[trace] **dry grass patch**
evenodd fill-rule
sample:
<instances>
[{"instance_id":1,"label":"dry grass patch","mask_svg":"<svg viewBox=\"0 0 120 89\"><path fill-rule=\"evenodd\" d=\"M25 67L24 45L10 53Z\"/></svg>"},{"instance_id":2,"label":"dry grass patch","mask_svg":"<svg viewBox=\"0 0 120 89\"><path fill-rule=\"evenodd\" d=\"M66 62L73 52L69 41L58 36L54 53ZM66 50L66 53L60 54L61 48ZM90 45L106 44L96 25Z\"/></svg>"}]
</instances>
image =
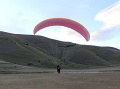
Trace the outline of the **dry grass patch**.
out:
<instances>
[{"instance_id":1,"label":"dry grass patch","mask_svg":"<svg viewBox=\"0 0 120 89\"><path fill-rule=\"evenodd\" d=\"M96 73L90 73L92 74L88 73L90 74L4 74L6 75L1 74L0 77L0 89L120 89L120 73L98 73L100 74Z\"/></svg>"}]
</instances>

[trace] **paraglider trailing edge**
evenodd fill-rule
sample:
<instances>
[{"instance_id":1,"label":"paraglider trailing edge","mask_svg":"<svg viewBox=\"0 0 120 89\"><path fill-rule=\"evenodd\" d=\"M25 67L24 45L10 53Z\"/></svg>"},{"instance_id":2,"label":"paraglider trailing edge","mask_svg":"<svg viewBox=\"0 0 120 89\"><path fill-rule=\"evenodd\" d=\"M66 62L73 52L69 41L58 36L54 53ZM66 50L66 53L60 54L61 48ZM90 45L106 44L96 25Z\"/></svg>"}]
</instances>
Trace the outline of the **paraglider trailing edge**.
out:
<instances>
[{"instance_id":1,"label":"paraglider trailing edge","mask_svg":"<svg viewBox=\"0 0 120 89\"><path fill-rule=\"evenodd\" d=\"M39 31L46 27L53 26L62 26L70 28L74 30L83 36L86 40L87 41L91 40L90 39L90 35L88 31L84 26L77 22L73 20L65 18L51 18L46 20L45 20L41 22L36 25L33 31L34 35Z\"/></svg>"}]
</instances>

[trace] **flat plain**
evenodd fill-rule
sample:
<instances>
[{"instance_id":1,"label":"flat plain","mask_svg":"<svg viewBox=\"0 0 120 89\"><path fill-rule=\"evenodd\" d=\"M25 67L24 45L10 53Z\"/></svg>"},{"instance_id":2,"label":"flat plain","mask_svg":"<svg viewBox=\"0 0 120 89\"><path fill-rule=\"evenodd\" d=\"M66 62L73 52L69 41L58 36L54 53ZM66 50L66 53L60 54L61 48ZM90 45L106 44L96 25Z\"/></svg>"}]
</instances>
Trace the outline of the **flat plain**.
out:
<instances>
[{"instance_id":1,"label":"flat plain","mask_svg":"<svg viewBox=\"0 0 120 89\"><path fill-rule=\"evenodd\" d=\"M95 72L93 71L104 70L119 70L120 68L109 68L105 69L101 69L85 70L84 72L82 71L79 72L79 70L63 70L62 69L61 74L57 74L56 70L52 69L54 70L42 69L43 70L37 69L30 69L18 70L23 72L22 73L4 74L0 74L0 89L120 89L120 73L119 71L109 72ZM87 71L89 72L86 72Z\"/></svg>"}]
</instances>

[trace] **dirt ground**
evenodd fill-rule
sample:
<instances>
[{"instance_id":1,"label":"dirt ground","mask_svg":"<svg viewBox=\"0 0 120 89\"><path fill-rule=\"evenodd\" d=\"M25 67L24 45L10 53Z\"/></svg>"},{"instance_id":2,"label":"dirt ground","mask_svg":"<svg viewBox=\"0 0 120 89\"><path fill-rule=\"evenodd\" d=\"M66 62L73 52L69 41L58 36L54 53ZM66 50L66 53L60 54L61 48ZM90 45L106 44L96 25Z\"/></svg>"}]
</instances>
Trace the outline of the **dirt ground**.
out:
<instances>
[{"instance_id":1,"label":"dirt ground","mask_svg":"<svg viewBox=\"0 0 120 89\"><path fill-rule=\"evenodd\" d=\"M63 73L59 74L55 73L55 71L54 69L54 73L39 73L29 74L31 73L25 74L0 74L0 89L120 89L120 72L97 73L78 73L74 72L72 73ZM64 71L66 71L65 69Z\"/></svg>"}]
</instances>

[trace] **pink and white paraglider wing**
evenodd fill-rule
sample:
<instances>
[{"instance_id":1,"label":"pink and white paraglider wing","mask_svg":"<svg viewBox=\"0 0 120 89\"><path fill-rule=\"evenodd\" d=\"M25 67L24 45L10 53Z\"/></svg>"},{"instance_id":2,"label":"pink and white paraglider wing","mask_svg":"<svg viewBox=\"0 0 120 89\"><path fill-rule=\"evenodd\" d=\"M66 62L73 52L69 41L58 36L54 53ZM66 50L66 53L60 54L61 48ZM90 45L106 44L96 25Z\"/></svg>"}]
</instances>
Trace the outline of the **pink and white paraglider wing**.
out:
<instances>
[{"instance_id":1,"label":"pink and white paraglider wing","mask_svg":"<svg viewBox=\"0 0 120 89\"><path fill-rule=\"evenodd\" d=\"M63 18L50 18L52 19L48 19L43 21L36 25L33 32L34 32L35 35L39 30L40 30L46 27L51 26L64 26L72 29L76 31L83 36L86 40L87 41L89 41L90 37L90 35L86 28L84 26L77 22L69 19Z\"/></svg>"}]
</instances>

